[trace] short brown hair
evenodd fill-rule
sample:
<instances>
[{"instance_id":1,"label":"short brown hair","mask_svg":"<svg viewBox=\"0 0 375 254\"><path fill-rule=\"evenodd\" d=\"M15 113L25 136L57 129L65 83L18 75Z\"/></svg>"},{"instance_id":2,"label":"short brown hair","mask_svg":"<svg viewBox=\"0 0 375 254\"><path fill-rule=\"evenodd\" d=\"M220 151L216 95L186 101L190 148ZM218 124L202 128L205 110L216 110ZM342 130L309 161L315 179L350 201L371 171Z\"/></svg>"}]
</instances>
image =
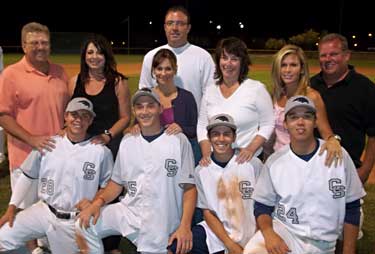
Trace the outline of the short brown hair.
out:
<instances>
[{"instance_id":1,"label":"short brown hair","mask_svg":"<svg viewBox=\"0 0 375 254\"><path fill-rule=\"evenodd\" d=\"M168 59L170 61L172 68L176 73L177 71L177 59L175 55L171 50L164 48L157 51L157 52L154 56L152 62L152 66L151 75L153 75L153 70L158 66L166 59Z\"/></svg>"},{"instance_id":2,"label":"short brown hair","mask_svg":"<svg viewBox=\"0 0 375 254\"><path fill-rule=\"evenodd\" d=\"M187 18L187 23L190 24L190 15L188 11L185 7L181 6L173 6L169 8L166 13L165 18L169 13L174 12L180 12L184 14Z\"/></svg>"}]
</instances>

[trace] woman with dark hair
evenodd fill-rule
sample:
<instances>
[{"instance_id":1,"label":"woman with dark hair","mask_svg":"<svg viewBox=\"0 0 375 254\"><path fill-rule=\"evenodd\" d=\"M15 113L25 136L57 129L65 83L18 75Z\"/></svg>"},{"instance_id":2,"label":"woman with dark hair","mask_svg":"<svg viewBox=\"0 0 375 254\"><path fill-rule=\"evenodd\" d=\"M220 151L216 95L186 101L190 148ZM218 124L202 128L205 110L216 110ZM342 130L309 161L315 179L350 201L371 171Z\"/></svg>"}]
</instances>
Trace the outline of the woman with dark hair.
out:
<instances>
[{"instance_id":1,"label":"woman with dark hair","mask_svg":"<svg viewBox=\"0 0 375 254\"><path fill-rule=\"evenodd\" d=\"M84 97L89 99L93 104L96 115L91 126L88 128L88 133L93 136L92 142L105 145L110 149L115 160L124 129L128 126L130 119L130 93L127 81L127 77L117 71L117 65L110 44L107 39L100 35L93 35L85 41L81 53L81 58L80 73L72 78L69 83L69 91L72 98L77 97ZM103 239L105 250L111 253L122 253L117 249L120 241L120 236L111 236Z\"/></svg>"},{"instance_id":2,"label":"woman with dark hair","mask_svg":"<svg viewBox=\"0 0 375 254\"><path fill-rule=\"evenodd\" d=\"M273 131L274 123L272 100L264 85L260 82L247 77L249 69L250 61L246 44L240 39L234 37L230 37L221 40L218 44L215 54L215 60L216 68L215 77L216 81L215 85L207 87L202 100L198 120L197 133L202 152L202 156L201 165L208 165L211 161L211 145L208 139L206 127L208 123L208 119L217 114L224 113L231 115L234 119L237 126L237 139L233 144L234 148L240 148L240 152L237 158L237 163L243 163L250 160L254 156L260 155L263 143L269 138Z\"/></svg>"},{"instance_id":3,"label":"woman with dark hair","mask_svg":"<svg viewBox=\"0 0 375 254\"><path fill-rule=\"evenodd\" d=\"M72 98L77 97L86 97L93 103L96 116L92 125L88 130L89 134L96 136L93 140L94 143L105 144L110 148L115 159L120 141L121 141L123 131L128 125L130 118L130 94L127 82L127 77L117 71L116 62L110 45L107 39L100 35L93 35L84 43L81 54L81 60L80 73L72 78L69 83L69 91Z\"/></svg>"}]
</instances>

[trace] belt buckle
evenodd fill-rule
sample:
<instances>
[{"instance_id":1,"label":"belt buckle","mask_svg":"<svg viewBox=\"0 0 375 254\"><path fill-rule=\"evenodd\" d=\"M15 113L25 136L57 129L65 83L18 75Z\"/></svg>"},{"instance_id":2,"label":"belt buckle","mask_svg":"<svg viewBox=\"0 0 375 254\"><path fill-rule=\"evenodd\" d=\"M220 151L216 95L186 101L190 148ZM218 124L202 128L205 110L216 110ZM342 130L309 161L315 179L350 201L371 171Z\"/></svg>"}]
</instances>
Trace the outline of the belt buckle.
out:
<instances>
[{"instance_id":1,"label":"belt buckle","mask_svg":"<svg viewBox=\"0 0 375 254\"><path fill-rule=\"evenodd\" d=\"M49 207L51 212L55 214L56 218L63 219L67 220L75 218L79 213L80 212L67 212L69 213L60 212L56 209L48 204L48 208Z\"/></svg>"},{"instance_id":2,"label":"belt buckle","mask_svg":"<svg viewBox=\"0 0 375 254\"><path fill-rule=\"evenodd\" d=\"M67 220L71 219L71 214L69 213L64 213L57 211L56 210L56 214L55 214L57 218L61 219L65 219Z\"/></svg>"}]
</instances>

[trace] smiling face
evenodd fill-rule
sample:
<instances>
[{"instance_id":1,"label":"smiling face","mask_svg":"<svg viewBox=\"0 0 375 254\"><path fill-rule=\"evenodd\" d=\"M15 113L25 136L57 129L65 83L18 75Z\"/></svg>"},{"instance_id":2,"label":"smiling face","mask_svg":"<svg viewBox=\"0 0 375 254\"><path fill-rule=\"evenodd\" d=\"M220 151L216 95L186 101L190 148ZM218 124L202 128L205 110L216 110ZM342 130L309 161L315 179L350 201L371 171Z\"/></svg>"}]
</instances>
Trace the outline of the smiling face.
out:
<instances>
[{"instance_id":1,"label":"smiling face","mask_svg":"<svg viewBox=\"0 0 375 254\"><path fill-rule=\"evenodd\" d=\"M50 53L50 40L49 36L45 33L41 32L28 32L25 36L22 45L25 56L29 63L33 64L32 65L36 66L47 63Z\"/></svg>"},{"instance_id":2,"label":"smiling face","mask_svg":"<svg viewBox=\"0 0 375 254\"><path fill-rule=\"evenodd\" d=\"M88 65L89 69L98 70L102 70L104 69L105 61L105 57L93 43L89 43L89 44L87 47L85 57L86 64Z\"/></svg>"},{"instance_id":3,"label":"smiling face","mask_svg":"<svg viewBox=\"0 0 375 254\"><path fill-rule=\"evenodd\" d=\"M162 112L162 108L158 102L157 102L152 98L148 96L140 96L135 102L133 108L134 113L139 125L141 126L141 129L149 129L157 131L160 131L160 115Z\"/></svg>"},{"instance_id":4,"label":"smiling face","mask_svg":"<svg viewBox=\"0 0 375 254\"><path fill-rule=\"evenodd\" d=\"M324 74L324 75L332 77L338 79L345 74L348 69L348 63L350 59L350 51L342 49L342 45L339 39L327 41L319 44L319 56L320 66Z\"/></svg>"},{"instance_id":5,"label":"smiling face","mask_svg":"<svg viewBox=\"0 0 375 254\"><path fill-rule=\"evenodd\" d=\"M188 18L183 12L179 11L172 11L168 13L167 14L165 18L164 28L168 43L170 46L175 48L180 47L186 44L187 42L188 32L189 34L191 26L188 22Z\"/></svg>"},{"instance_id":6,"label":"smiling face","mask_svg":"<svg viewBox=\"0 0 375 254\"><path fill-rule=\"evenodd\" d=\"M153 70L153 74L156 79L156 80L159 85L164 85L173 83L173 79L177 71L172 65L172 64L169 59L165 58L161 61L159 65L156 66Z\"/></svg>"},{"instance_id":7,"label":"smiling face","mask_svg":"<svg viewBox=\"0 0 375 254\"><path fill-rule=\"evenodd\" d=\"M287 88L289 86L297 86L300 79L301 71L302 73L302 68L300 60L296 54L286 54L281 62L280 74L282 80Z\"/></svg>"},{"instance_id":8,"label":"smiling face","mask_svg":"<svg viewBox=\"0 0 375 254\"><path fill-rule=\"evenodd\" d=\"M208 133L208 137L210 141L213 148L213 152L216 158L226 156L224 155L231 156L233 153L232 144L235 140L236 136L235 131L233 131L230 127L224 126L216 126L211 129Z\"/></svg>"},{"instance_id":9,"label":"smiling face","mask_svg":"<svg viewBox=\"0 0 375 254\"><path fill-rule=\"evenodd\" d=\"M304 142L314 140L314 129L316 126L316 118L315 114L305 107L300 106L293 109L289 111L285 118L284 126L288 131L290 135L291 142L295 141L298 142Z\"/></svg>"},{"instance_id":10,"label":"smiling face","mask_svg":"<svg viewBox=\"0 0 375 254\"><path fill-rule=\"evenodd\" d=\"M93 116L89 111L82 109L79 110L71 112L66 112L64 116L67 134L69 138L73 141L79 141L85 138L88 127L92 124L93 118Z\"/></svg>"},{"instance_id":11,"label":"smiling face","mask_svg":"<svg viewBox=\"0 0 375 254\"><path fill-rule=\"evenodd\" d=\"M220 67L223 77L224 80L238 80L238 78L240 74L241 61L239 57L233 54L230 54L225 51L227 50L223 50L222 55L221 54L219 65L220 63Z\"/></svg>"}]
</instances>

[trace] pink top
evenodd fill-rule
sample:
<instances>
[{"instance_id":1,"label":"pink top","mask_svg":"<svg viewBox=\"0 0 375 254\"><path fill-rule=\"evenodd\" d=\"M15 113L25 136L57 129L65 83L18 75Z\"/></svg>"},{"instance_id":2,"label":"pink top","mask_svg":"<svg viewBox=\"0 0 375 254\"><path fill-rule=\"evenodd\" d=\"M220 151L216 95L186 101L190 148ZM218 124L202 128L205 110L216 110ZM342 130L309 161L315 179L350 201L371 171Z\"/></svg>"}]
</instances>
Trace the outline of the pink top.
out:
<instances>
[{"instance_id":1,"label":"pink top","mask_svg":"<svg viewBox=\"0 0 375 254\"><path fill-rule=\"evenodd\" d=\"M165 125L174 123L174 112L172 107L164 109L161 115L161 122L162 126L166 126Z\"/></svg>"},{"instance_id":2,"label":"pink top","mask_svg":"<svg viewBox=\"0 0 375 254\"><path fill-rule=\"evenodd\" d=\"M29 132L34 135L55 135L63 126L65 107L69 99L68 86L68 78L65 72L61 66L50 63L49 75L46 75L38 71L27 62L24 56L20 61L7 67L2 74L2 79L0 82L0 112L5 113L13 117L19 125ZM29 145L8 134L8 151L11 170L19 167L33 148Z\"/></svg>"},{"instance_id":3,"label":"pink top","mask_svg":"<svg viewBox=\"0 0 375 254\"><path fill-rule=\"evenodd\" d=\"M290 143L290 138L287 129L285 129L283 124L284 120L284 107L280 107L277 103L274 103L274 107L275 125L275 130L276 138L274 146L274 150L276 151L278 150L283 146Z\"/></svg>"}]
</instances>

